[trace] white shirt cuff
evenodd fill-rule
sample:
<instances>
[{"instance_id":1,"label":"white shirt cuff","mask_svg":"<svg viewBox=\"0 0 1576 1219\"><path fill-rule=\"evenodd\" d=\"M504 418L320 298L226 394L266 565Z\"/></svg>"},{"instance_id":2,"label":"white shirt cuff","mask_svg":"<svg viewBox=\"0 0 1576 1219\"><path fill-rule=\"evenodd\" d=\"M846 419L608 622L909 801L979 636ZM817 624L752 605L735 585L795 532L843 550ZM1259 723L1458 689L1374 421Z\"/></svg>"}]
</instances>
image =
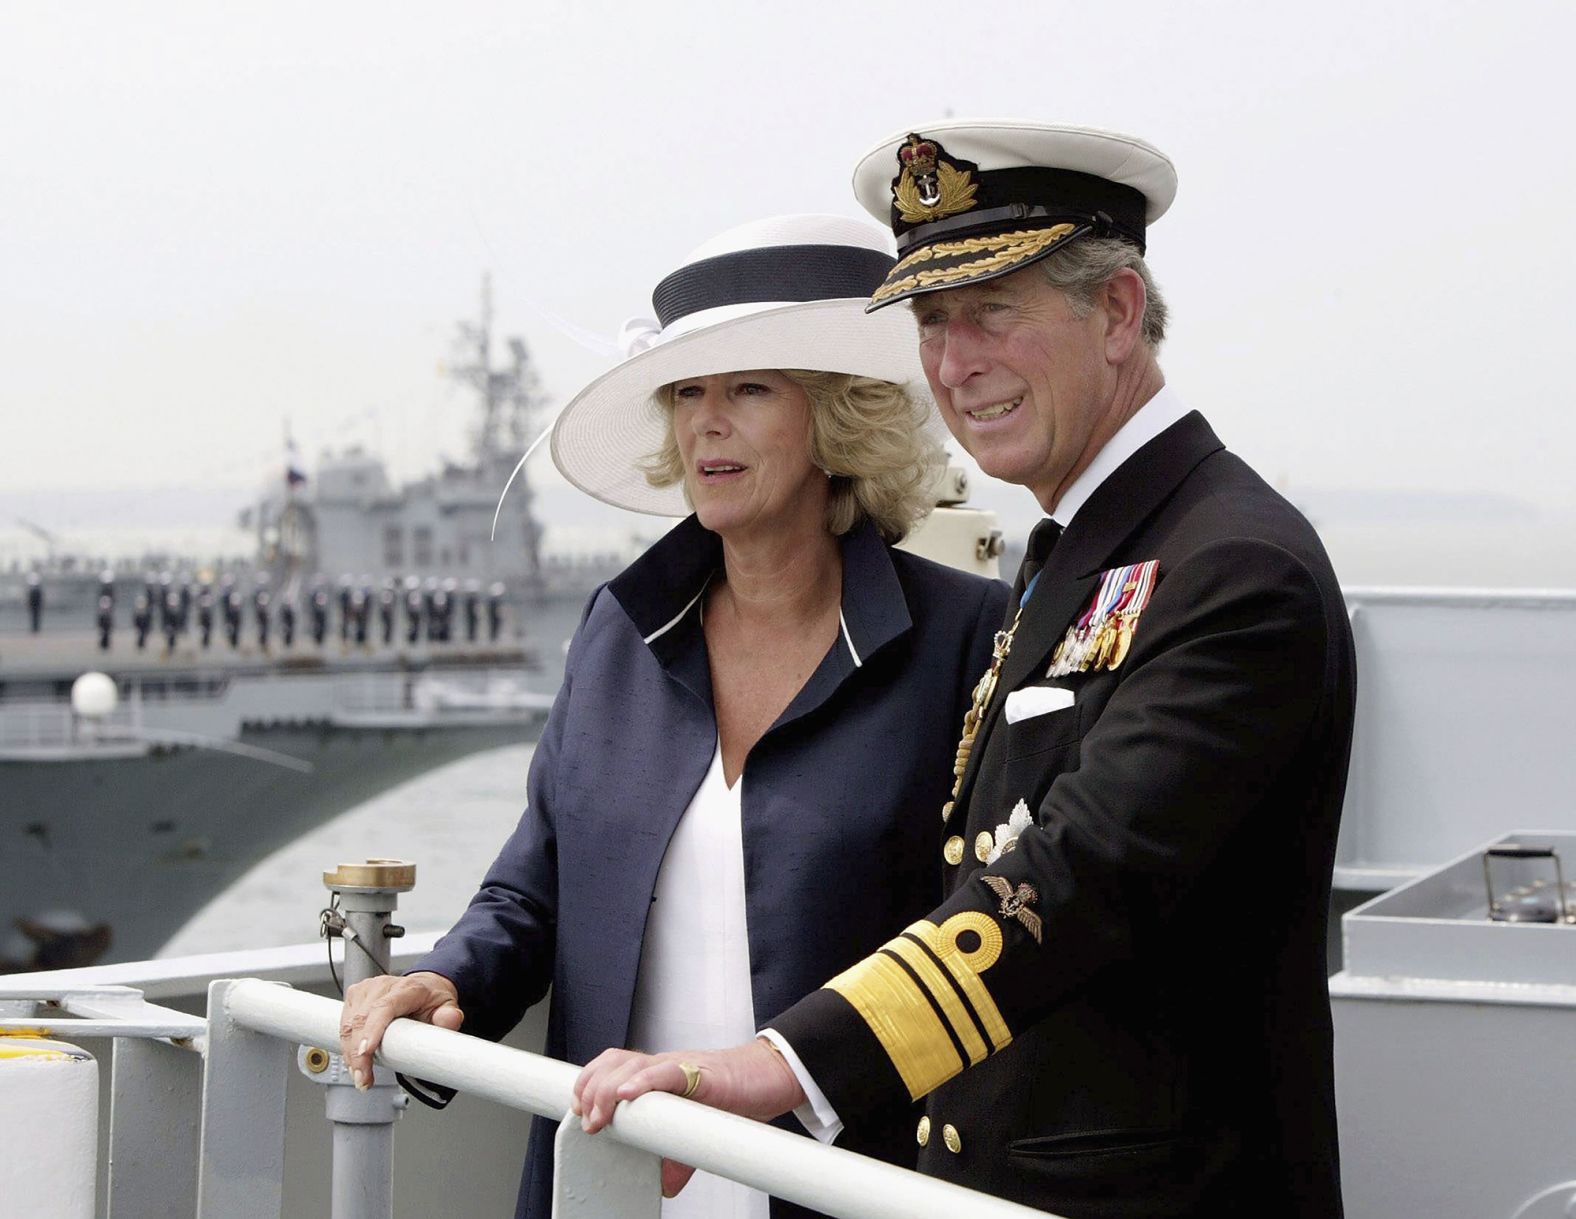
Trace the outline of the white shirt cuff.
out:
<instances>
[{"instance_id":1,"label":"white shirt cuff","mask_svg":"<svg viewBox=\"0 0 1576 1219\"><path fill-rule=\"evenodd\" d=\"M825 1095L819 1088L790 1044L775 1030L768 1028L758 1033L758 1037L765 1039L780 1052L806 1096L806 1102L795 1108L793 1112L809 1134L821 1142L830 1144L842 1133L843 1123Z\"/></svg>"}]
</instances>

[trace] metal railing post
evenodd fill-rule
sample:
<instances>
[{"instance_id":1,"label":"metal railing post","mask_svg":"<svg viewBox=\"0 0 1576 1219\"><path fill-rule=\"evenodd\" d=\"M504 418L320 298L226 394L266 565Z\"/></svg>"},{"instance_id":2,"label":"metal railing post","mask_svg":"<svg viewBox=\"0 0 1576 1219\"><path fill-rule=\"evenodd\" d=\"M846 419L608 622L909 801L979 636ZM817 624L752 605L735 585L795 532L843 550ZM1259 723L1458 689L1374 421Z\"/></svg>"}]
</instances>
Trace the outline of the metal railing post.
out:
<instances>
[{"instance_id":1,"label":"metal railing post","mask_svg":"<svg viewBox=\"0 0 1576 1219\"><path fill-rule=\"evenodd\" d=\"M116 1038L113 1051L107 1202L109 1219L137 1218L143 1216L192 1214L197 1194L200 1103L204 1066L200 1055L142 1038Z\"/></svg>"},{"instance_id":2,"label":"metal railing post","mask_svg":"<svg viewBox=\"0 0 1576 1219\"><path fill-rule=\"evenodd\" d=\"M555 1139L552 1219L661 1219L661 1157L613 1139L585 1135L576 1117L568 1113L560 1123Z\"/></svg>"},{"instance_id":3,"label":"metal railing post","mask_svg":"<svg viewBox=\"0 0 1576 1219\"><path fill-rule=\"evenodd\" d=\"M374 1067L374 1084L366 1091L357 1091L337 1056L334 1070L326 1079L326 1115L333 1124L332 1219L393 1219L393 1127L409 1102L387 1067ZM363 864L344 864L322 876L326 887L338 894L344 925L339 934L344 942L344 986L388 973L391 935L401 934L390 922L401 892L409 891L415 884L415 865L395 860L370 860Z\"/></svg>"},{"instance_id":4,"label":"metal railing post","mask_svg":"<svg viewBox=\"0 0 1576 1219\"><path fill-rule=\"evenodd\" d=\"M241 1025L228 1012L228 993L246 981L220 980L209 985L209 1042L204 1076L197 1195L197 1219L282 1219L283 1195L286 1072L290 1057L287 1043Z\"/></svg>"}]
</instances>

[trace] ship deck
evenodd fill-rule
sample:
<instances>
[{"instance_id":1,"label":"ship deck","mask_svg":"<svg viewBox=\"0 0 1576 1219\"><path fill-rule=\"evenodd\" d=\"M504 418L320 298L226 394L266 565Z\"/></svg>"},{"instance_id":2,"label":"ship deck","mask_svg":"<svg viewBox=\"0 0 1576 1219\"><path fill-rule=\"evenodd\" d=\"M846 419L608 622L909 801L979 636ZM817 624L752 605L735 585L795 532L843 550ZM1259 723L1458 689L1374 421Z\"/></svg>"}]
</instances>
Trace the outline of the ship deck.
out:
<instances>
[{"instance_id":1,"label":"ship deck","mask_svg":"<svg viewBox=\"0 0 1576 1219\"><path fill-rule=\"evenodd\" d=\"M218 636L206 650L188 635L168 650L161 639L149 638L146 648L138 649L130 632L118 631L109 650L98 649L96 637L86 632L50 631L37 634L0 634L0 695L10 683L70 680L85 671L98 670L117 676L150 676L197 671L227 674L242 673L353 671L362 669L425 668L442 665L473 666L534 665L537 653L516 641L429 643L342 643L335 635L320 646L298 635L290 648L274 643L266 652L250 640L234 650Z\"/></svg>"}]
</instances>

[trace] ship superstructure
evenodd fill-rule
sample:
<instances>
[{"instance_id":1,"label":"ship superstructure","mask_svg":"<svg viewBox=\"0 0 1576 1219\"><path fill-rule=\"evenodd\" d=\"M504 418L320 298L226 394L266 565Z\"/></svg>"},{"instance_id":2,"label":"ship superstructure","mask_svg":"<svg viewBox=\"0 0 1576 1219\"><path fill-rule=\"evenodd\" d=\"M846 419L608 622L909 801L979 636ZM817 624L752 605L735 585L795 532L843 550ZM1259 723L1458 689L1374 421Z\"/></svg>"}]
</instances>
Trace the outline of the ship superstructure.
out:
<instances>
[{"instance_id":1,"label":"ship superstructure","mask_svg":"<svg viewBox=\"0 0 1576 1219\"><path fill-rule=\"evenodd\" d=\"M522 470L499 510L499 497L521 452L545 417L545 400L523 339L506 338L507 360L494 364L492 281L484 275L479 321L460 323L447 376L475 393L469 462L447 462L433 474L400 486L393 483L381 458L358 447L325 456L312 480L292 465L276 490L268 493L246 519L256 530L259 561L279 588L294 591L313 580L385 580L410 577L502 582L514 597L528 600L544 591L540 525L534 514L532 489Z\"/></svg>"},{"instance_id":2,"label":"ship superstructure","mask_svg":"<svg viewBox=\"0 0 1576 1219\"><path fill-rule=\"evenodd\" d=\"M131 566L67 559L13 577L43 591L42 631L32 630L20 595L0 607L0 971L147 956L209 900L272 849L399 782L479 749L532 740L561 677L562 650L589 589L610 573L606 564L561 564L545 576L532 489L521 471L499 511L499 497L545 406L524 341L509 337L495 354L491 283L484 277L479 320L460 324L447 374L474 404L470 458L397 485L378 456L360 449L339 453L308 474L291 451L283 474L245 517L258 545L251 560L160 555L155 563ZM120 697L115 713L92 723L72 707L74 679L93 669L108 674Z\"/></svg>"}]
</instances>

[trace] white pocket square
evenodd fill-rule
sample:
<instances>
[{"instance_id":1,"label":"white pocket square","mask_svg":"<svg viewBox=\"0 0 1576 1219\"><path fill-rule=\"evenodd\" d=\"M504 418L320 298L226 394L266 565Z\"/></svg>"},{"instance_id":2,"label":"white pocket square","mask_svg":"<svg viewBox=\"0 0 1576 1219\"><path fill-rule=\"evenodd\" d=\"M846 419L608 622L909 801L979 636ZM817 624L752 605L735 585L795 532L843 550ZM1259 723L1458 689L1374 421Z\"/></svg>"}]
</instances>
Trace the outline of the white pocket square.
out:
<instances>
[{"instance_id":1,"label":"white pocket square","mask_svg":"<svg viewBox=\"0 0 1576 1219\"><path fill-rule=\"evenodd\" d=\"M1071 689L1047 686L1035 686L1012 691L1008 694L1004 709L1006 719L1009 724L1040 716L1072 706L1075 700L1074 693Z\"/></svg>"}]
</instances>

